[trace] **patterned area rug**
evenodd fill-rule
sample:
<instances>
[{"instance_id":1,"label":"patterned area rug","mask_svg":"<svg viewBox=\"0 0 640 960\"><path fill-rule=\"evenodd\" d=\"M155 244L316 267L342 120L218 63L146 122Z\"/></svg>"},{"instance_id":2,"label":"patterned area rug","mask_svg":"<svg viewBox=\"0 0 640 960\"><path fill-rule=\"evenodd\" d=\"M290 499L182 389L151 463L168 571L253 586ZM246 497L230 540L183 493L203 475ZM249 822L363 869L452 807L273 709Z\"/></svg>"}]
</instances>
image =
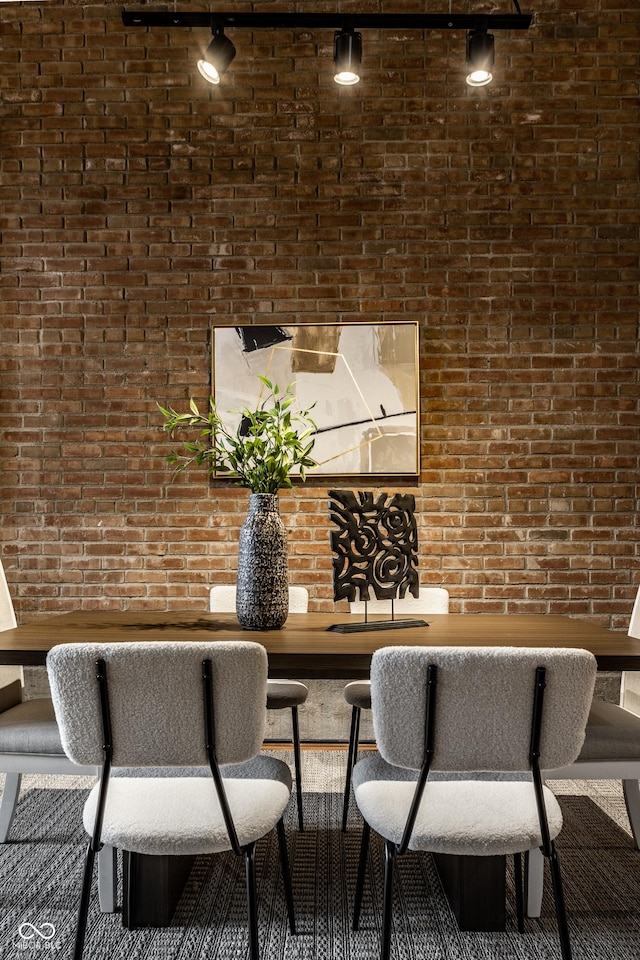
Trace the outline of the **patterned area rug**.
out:
<instances>
[{"instance_id":1,"label":"patterned area rug","mask_svg":"<svg viewBox=\"0 0 640 960\"><path fill-rule=\"evenodd\" d=\"M379 953L382 847L373 841L360 932L350 930L359 838L359 818L354 808L346 835L339 830L344 753L304 754L306 831L300 835L295 826L295 804L290 804L287 833L292 865L298 934L288 933L274 836L259 843L257 861L261 958L267 960L377 960ZM84 781L65 789L28 786L21 798L10 842L0 850L0 958L6 960L70 959L85 837L80 816L87 791ZM556 783L566 820L559 845L575 960L633 960L640 957L640 853L633 848L618 783ZM246 960L247 948L243 865L231 855L197 859L171 928L123 931L118 915L99 915L94 887L84 957L101 960ZM511 879L509 875L507 931L499 934L461 933L443 895L431 857L409 852L399 863L394 899L393 960L555 960L560 956L549 882L546 886L541 920L528 920L524 936L516 932ZM34 929L56 932L45 941Z\"/></svg>"}]
</instances>

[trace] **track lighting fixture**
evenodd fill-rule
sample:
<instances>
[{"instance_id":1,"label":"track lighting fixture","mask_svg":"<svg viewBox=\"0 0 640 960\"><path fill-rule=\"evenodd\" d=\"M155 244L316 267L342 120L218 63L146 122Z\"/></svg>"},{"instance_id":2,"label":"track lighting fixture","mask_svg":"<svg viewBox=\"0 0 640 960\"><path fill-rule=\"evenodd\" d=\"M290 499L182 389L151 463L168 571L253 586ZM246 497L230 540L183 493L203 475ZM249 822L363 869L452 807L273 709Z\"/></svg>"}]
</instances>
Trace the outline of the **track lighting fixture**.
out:
<instances>
[{"instance_id":1,"label":"track lighting fixture","mask_svg":"<svg viewBox=\"0 0 640 960\"><path fill-rule=\"evenodd\" d=\"M341 85L352 85L358 83L360 79L360 67L362 56L362 35L350 29L336 31L334 38L334 59L335 71L334 78L335 82Z\"/></svg>"},{"instance_id":2,"label":"track lighting fixture","mask_svg":"<svg viewBox=\"0 0 640 960\"><path fill-rule=\"evenodd\" d=\"M492 78L491 68L494 62L494 36L487 33L486 29L471 30L467 36L467 47L466 60L469 71L466 78L467 85L474 87L483 86L491 82Z\"/></svg>"},{"instance_id":3,"label":"track lighting fixture","mask_svg":"<svg viewBox=\"0 0 640 960\"><path fill-rule=\"evenodd\" d=\"M122 12L124 26L210 28L214 37L198 65L199 71L208 82L217 84L235 56L235 46L224 34L224 28L256 29L335 29L334 44L335 81L343 86L359 82L362 51L362 36L354 29L399 30L467 30L466 58L469 69L466 81L472 87L485 85L492 80L491 68L494 61L494 36L489 30L527 30L532 23L532 14L521 14L518 0L511 0L517 13L501 14L400 14L360 13L349 17L346 25L344 13L219 12L215 13L199 12L183 13L164 11Z\"/></svg>"},{"instance_id":4,"label":"track lighting fixture","mask_svg":"<svg viewBox=\"0 0 640 960\"><path fill-rule=\"evenodd\" d=\"M207 48L203 56L197 63L198 70L205 80L213 84L219 84L221 77L229 67L236 54L236 49L232 42L225 36L223 27L216 27L213 31L213 39Z\"/></svg>"}]
</instances>

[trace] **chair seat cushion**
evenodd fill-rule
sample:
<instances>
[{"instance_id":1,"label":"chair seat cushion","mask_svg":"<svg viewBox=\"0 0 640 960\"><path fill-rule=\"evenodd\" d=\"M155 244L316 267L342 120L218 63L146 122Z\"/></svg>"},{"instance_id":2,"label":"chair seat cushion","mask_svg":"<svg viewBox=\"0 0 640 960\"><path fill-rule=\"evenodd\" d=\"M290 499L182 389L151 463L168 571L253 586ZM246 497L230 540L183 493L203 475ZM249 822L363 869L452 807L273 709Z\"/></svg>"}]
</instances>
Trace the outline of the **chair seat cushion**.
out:
<instances>
[{"instance_id":1,"label":"chair seat cushion","mask_svg":"<svg viewBox=\"0 0 640 960\"><path fill-rule=\"evenodd\" d=\"M307 700L308 694L308 688L304 683L293 680L268 680L267 685L267 709L283 709L301 705Z\"/></svg>"},{"instance_id":2,"label":"chair seat cushion","mask_svg":"<svg viewBox=\"0 0 640 960\"><path fill-rule=\"evenodd\" d=\"M220 765L219 769L223 778L253 780L276 780L282 783L290 792L292 788L291 771L287 763L267 755L260 754L251 760L237 764ZM202 777L211 779L211 772L209 767L154 767L142 768L114 767L111 771L112 778L133 777L153 778Z\"/></svg>"},{"instance_id":3,"label":"chair seat cushion","mask_svg":"<svg viewBox=\"0 0 640 960\"><path fill-rule=\"evenodd\" d=\"M594 698L589 715L584 743L576 763L600 760L640 760L640 717L615 704Z\"/></svg>"},{"instance_id":4,"label":"chair seat cushion","mask_svg":"<svg viewBox=\"0 0 640 960\"><path fill-rule=\"evenodd\" d=\"M128 851L153 855L188 855L220 852L231 848L212 778L197 776L187 777L113 777L109 784L102 831L102 842ZM290 791L279 772L271 778L224 778L225 789L240 844L255 842L269 832L281 818L289 800ZM87 833L92 833L97 803L99 786L95 785L85 805L83 819ZM264 763L274 758L261 758Z\"/></svg>"},{"instance_id":5,"label":"chair seat cushion","mask_svg":"<svg viewBox=\"0 0 640 960\"><path fill-rule=\"evenodd\" d=\"M481 856L513 854L540 846L541 840L534 790L531 781L507 780L445 780L427 781L409 847L413 849L446 854ZM416 771L392 767L379 757L368 757L355 764L353 778L356 802L364 818L383 838L400 843L415 789ZM551 839L555 838L562 828L562 816L558 801L546 786L544 792Z\"/></svg>"},{"instance_id":6,"label":"chair seat cushion","mask_svg":"<svg viewBox=\"0 0 640 960\"><path fill-rule=\"evenodd\" d=\"M344 689L344 694L345 700L351 705L363 709L371 709L371 685L369 680L363 681L354 681L347 684Z\"/></svg>"},{"instance_id":7,"label":"chair seat cushion","mask_svg":"<svg viewBox=\"0 0 640 960\"><path fill-rule=\"evenodd\" d=\"M53 703L49 697L22 702L0 714L0 753L46 755L64 756L58 725L55 718Z\"/></svg>"}]
</instances>

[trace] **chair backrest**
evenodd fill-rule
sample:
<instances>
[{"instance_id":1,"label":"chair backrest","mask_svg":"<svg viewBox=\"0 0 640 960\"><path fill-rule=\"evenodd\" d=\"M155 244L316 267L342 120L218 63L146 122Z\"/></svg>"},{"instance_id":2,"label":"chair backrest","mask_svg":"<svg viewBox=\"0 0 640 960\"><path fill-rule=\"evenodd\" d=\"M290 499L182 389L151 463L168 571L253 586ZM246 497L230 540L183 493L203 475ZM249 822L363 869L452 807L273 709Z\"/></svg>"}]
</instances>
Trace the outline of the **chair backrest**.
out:
<instances>
[{"instance_id":1,"label":"chair backrest","mask_svg":"<svg viewBox=\"0 0 640 960\"><path fill-rule=\"evenodd\" d=\"M434 770L457 771L528 771L536 667L546 667L540 765L544 769L559 768L575 761L581 749L595 681L596 661L592 653L582 650L494 647L394 647L381 648L373 654L371 666L371 688L374 729L379 752L390 764L419 770L424 761L427 675L429 664L437 667Z\"/></svg>"},{"instance_id":2,"label":"chair backrest","mask_svg":"<svg viewBox=\"0 0 640 960\"><path fill-rule=\"evenodd\" d=\"M640 588L639 586L636 596L634 606L632 612L628 631L628 635L634 638L640 639Z\"/></svg>"},{"instance_id":3,"label":"chair backrest","mask_svg":"<svg viewBox=\"0 0 640 960\"><path fill-rule=\"evenodd\" d=\"M153 642L64 644L54 647L47 656L47 666L55 711L65 752L75 763L101 765L103 737L99 689L96 679L96 660L105 660L111 722L114 766L199 766L208 764L205 739L202 660L211 659L215 747L218 763L238 763L257 756L264 737L266 717L267 654L261 645L248 641L188 642L169 641Z\"/></svg>"},{"instance_id":4,"label":"chair backrest","mask_svg":"<svg viewBox=\"0 0 640 960\"><path fill-rule=\"evenodd\" d=\"M0 631L15 628L17 625L13 604L9 591L3 567L0 560Z\"/></svg>"},{"instance_id":5,"label":"chair backrest","mask_svg":"<svg viewBox=\"0 0 640 960\"><path fill-rule=\"evenodd\" d=\"M401 599L393 600L394 613L403 614L432 614L449 612L449 593L445 588L437 587L420 587L418 599L408 595ZM371 600L366 603L367 614L374 614L391 613L391 600ZM350 603L350 613L355 614L365 614L365 601L355 601Z\"/></svg>"},{"instance_id":6,"label":"chair backrest","mask_svg":"<svg viewBox=\"0 0 640 960\"><path fill-rule=\"evenodd\" d=\"M221 613L236 612L236 585L216 585L210 589L210 611ZM306 613L308 609L308 601L309 597L307 588L289 586L289 613Z\"/></svg>"}]
</instances>

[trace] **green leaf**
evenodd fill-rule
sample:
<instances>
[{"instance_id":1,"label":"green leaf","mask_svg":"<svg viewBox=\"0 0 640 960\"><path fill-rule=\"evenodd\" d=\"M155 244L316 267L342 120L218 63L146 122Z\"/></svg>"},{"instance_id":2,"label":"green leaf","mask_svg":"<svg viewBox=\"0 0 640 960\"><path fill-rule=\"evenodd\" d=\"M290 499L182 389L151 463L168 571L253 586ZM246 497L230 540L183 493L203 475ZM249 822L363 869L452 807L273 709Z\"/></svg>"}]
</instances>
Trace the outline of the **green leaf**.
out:
<instances>
[{"instance_id":1,"label":"green leaf","mask_svg":"<svg viewBox=\"0 0 640 960\"><path fill-rule=\"evenodd\" d=\"M316 424L308 413L311 408L296 410L292 382L284 391L266 377L257 378L269 392L262 399L255 410L244 409L239 412L245 433L230 432L219 413L214 398L209 397L209 410L207 415L201 414L194 400L189 401L189 413L179 413L171 407L157 405L164 418L163 428L172 436L178 429L198 429L197 439L183 441L183 449L188 456L180 456L174 452L166 458L168 463L174 466L174 475L192 465L205 466L209 475L234 474L239 485L248 487L254 492L276 493L282 487L292 487L291 471L298 467L301 481L305 481L306 469L317 465L310 455L315 442Z\"/></svg>"}]
</instances>

